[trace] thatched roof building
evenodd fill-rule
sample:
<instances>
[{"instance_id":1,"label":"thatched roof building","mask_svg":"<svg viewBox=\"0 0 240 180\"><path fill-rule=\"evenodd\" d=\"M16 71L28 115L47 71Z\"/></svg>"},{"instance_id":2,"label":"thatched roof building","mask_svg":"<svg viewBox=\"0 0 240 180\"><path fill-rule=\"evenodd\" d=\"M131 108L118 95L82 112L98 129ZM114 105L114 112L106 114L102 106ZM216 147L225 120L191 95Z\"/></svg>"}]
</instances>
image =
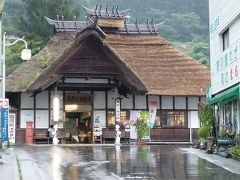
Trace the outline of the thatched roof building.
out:
<instances>
[{"instance_id":1,"label":"thatched roof building","mask_svg":"<svg viewBox=\"0 0 240 180\"><path fill-rule=\"evenodd\" d=\"M92 88L89 86L83 86L79 84L64 84L65 77L90 77L109 78L114 81L124 84L124 89L128 93L178 96L185 95L203 95L210 81L210 74L208 68L176 49L172 47L170 43L158 35L156 28L153 24L142 25L134 24L122 24L122 17L115 18L116 22L111 17L111 23L104 21L94 14L90 14L91 22L73 21L63 22L63 21L47 19L51 25L54 25L56 33L44 48L29 61L23 64L7 77L6 92L22 92L26 91L36 93L50 88L53 84L58 83L60 88L68 88L72 87L79 88ZM101 88L113 88L110 86L105 86ZM100 85L94 87L101 89Z\"/></svg>"}]
</instances>

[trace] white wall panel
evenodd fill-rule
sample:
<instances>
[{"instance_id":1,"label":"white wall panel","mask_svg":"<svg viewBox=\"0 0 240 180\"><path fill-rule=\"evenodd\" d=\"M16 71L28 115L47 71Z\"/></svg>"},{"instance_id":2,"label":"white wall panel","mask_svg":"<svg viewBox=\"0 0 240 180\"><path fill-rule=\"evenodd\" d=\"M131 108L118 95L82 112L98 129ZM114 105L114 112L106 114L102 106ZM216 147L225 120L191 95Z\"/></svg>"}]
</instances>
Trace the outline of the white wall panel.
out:
<instances>
[{"instance_id":1,"label":"white wall panel","mask_svg":"<svg viewBox=\"0 0 240 180\"><path fill-rule=\"evenodd\" d=\"M48 110L36 110L36 128L48 128L49 126L49 114Z\"/></svg>"},{"instance_id":2,"label":"white wall panel","mask_svg":"<svg viewBox=\"0 0 240 180\"><path fill-rule=\"evenodd\" d=\"M197 110L198 108L199 101L199 97L188 97L188 109L192 109Z\"/></svg>"},{"instance_id":3,"label":"white wall panel","mask_svg":"<svg viewBox=\"0 0 240 180\"><path fill-rule=\"evenodd\" d=\"M21 108L33 108L33 102L34 98L29 96L27 93L21 93Z\"/></svg>"},{"instance_id":4,"label":"white wall panel","mask_svg":"<svg viewBox=\"0 0 240 180\"><path fill-rule=\"evenodd\" d=\"M115 107L115 98L114 100L115 96L115 92L113 91L108 91L108 108L110 109L114 109Z\"/></svg>"},{"instance_id":5,"label":"white wall panel","mask_svg":"<svg viewBox=\"0 0 240 180\"><path fill-rule=\"evenodd\" d=\"M20 123L20 128L26 128L26 121L33 121L34 123L34 116L33 118L34 111L32 110L21 110ZM34 125L33 126L34 128Z\"/></svg>"},{"instance_id":6,"label":"white wall panel","mask_svg":"<svg viewBox=\"0 0 240 180\"><path fill-rule=\"evenodd\" d=\"M61 91L57 91L56 95L57 93L57 95L60 99L60 109L63 109L63 92ZM55 92L53 91L51 91L50 102L50 106L52 109L53 105L53 97L55 94Z\"/></svg>"},{"instance_id":7,"label":"white wall panel","mask_svg":"<svg viewBox=\"0 0 240 180\"><path fill-rule=\"evenodd\" d=\"M159 109L160 108L159 103L159 96L150 96L149 94L148 99L148 107L150 107L150 103L154 101L155 102L157 103L157 109Z\"/></svg>"},{"instance_id":8,"label":"white wall panel","mask_svg":"<svg viewBox=\"0 0 240 180\"><path fill-rule=\"evenodd\" d=\"M191 128L199 128L200 126L200 121L198 117L198 111L189 111L188 114L188 127L189 129L191 124Z\"/></svg>"},{"instance_id":9,"label":"white wall panel","mask_svg":"<svg viewBox=\"0 0 240 180\"><path fill-rule=\"evenodd\" d=\"M186 109L186 97L183 96L179 97L181 96L176 96L175 99L175 109Z\"/></svg>"},{"instance_id":10,"label":"white wall panel","mask_svg":"<svg viewBox=\"0 0 240 180\"><path fill-rule=\"evenodd\" d=\"M44 91L44 92L37 94L36 99L36 108L48 108L49 102L48 95L48 91Z\"/></svg>"},{"instance_id":11,"label":"white wall panel","mask_svg":"<svg viewBox=\"0 0 240 180\"><path fill-rule=\"evenodd\" d=\"M133 96L132 95L128 95L128 98L124 97L121 99L121 109L133 109Z\"/></svg>"},{"instance_id":12,"label":"white wall panel","mask_svg":"<svg viewBox=\"0 0 240 180\"><path fill-rule=\"evenodd\" d=\"M146 96L144 95L136 95L135 98L135 109L146 109L147 108L146 105Z\"/></svg>"},{"instance_id":13,"label":"white wall panel","mask_svg":"<svg viewBox=\"0 0 240 180\"><path fill-rule=\"evenodd\" d=\"M162 96L162 109L173 109L173 97L171 96Z\"/></svg>"},{"instance_id":14,"label":"white wall panel","mask_svg":"<svg viewBox=\"0 0 240 180\"><path fill-rule=\"evenodd\" d=\"M94 94L94 104L93 102L94 109L105 109L106 107L106 96L104 91L95 91Z\"/></svg>"}]
</instances>

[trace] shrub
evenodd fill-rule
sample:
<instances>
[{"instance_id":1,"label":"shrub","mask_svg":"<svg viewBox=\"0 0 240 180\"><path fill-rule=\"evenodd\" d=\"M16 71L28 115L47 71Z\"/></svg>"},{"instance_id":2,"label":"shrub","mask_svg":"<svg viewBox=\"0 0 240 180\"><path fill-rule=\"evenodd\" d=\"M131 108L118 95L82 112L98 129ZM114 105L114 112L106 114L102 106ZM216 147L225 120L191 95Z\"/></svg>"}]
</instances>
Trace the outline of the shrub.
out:
<instances>
[{"instance_id":1,"label":"shrub","mask_svg":"<svg viewBox=\"0 0 240 180\"><path fill-rule=\"evenodd\" d=\"M210 105L206 103L202 102L199 107L199 115L200 123L200 127L207 127L208 129L209 134L207 135L211 135L212 134L213 126L213 122L214 118L213 113L213 107Z\"/></svg>"},{"instance_id":2,"label":"shrub","mask_svg":"<svg viewBox=\"0 0 240 180\"><path fill-rule=\"evenodd\" d=\"M240 156L240 145L235 145L234 147L230 148L230 152L231 154L236 156Z\"/></svg>"},{"instance_id":3,"label":"shrub","mask_svg":"<svg viewBox=\"0 0 240 180\"><path fill-rule=\"evenodd\" d=\"M198 134L199 138L201 138L206 139L206 138L209 134L209 128L205 126L204 126L200 128L199 127Z\"/></svg>"},{"instance_id":4,"label":"shrub","mask_svg":"<svg viewBox=\"0 0 240 180\"><path fill-rule=\"evenodd\" d=\"M240 133L237 133L234 138L234 142L235 141L237 145L240 145Z\"/></svg>"},{"instance_id":5,"label":"shrub","mask_svg":"<svg viewBox=\"0 0 240 180\"><path fill-rule=\"evenodd\" d=\"M146 135L148 135L148 131L149 129L148 130L149 126L148 128L149 118L149 112L145 111L143 111L140 113L140 117L139 120L138 120L136 125L137 131L137 136L138 142L141 142Z\"/></svg>"}]
</instances>

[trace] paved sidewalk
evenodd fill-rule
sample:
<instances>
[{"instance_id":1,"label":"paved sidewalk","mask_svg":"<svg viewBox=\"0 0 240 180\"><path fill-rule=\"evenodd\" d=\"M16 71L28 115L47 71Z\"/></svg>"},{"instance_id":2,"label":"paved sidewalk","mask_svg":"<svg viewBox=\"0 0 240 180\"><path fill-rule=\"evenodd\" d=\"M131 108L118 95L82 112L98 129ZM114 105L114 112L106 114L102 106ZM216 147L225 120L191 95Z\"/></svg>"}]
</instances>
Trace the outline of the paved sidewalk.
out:
<instances>
[{"instance_id":1,"label":"paved sidewalk","mask_svg":"<svg viewBox=\"0 0 240 180\"><path fill-rule=\"evenodd\" d=\"M3 150L0 151L0 154L2 158L1 160L5 162L2 165L0 160L0 179L5 180L46 180L46 177L43 177L43 172L39 169L29 153L22 147L15 146L15 147ZM184 151L195 155L219 166L233 173L240 174L240 162L236 160L232 159L228 159L217 155L208 154L204 151L198 149L188 148L182 148L180 149ZM20 171L18 168L18 162L19 164Z\"/></svg>"},{"instance_id":2,"label":"paved sidewalk","mask_svg":"<svg viewBox=\"0 0 240 180\"><path fill-rule=\"evenodd\" d=\"M225 158L218 155L210 154L209 154L202 150L191 148L182 148L180 149L189 153L194 154L200 157L201 158L206 160L223 168L231 172L236 174L240 174L240 162L236 160L229 158Z\"/></svg>"},{"instance_id":3,"label":"paved sidewalk","mask_svg":"<svg viewBox=\"0 0 240 180\"><path fill-rule=\"evenodd\" d=\"M20 178L18 170L17 160L16 158L15 151L11 148L9 149L1 150L0 153L1 157L2 157L0 161L1 161L0 166L0 179L5 180L19 180Z\"/></svg>"},{"instance_id":4,"label":"paved sidewalk","mask_svg":"<svg viewBox=\"0 0 240 180\"><path fill-rule=\"evenodd\" d=\"M3 164L0 164L0 179L7 180L44 180L41 178L36 165L29 154L20 147L15 147L13 148L5 149L0 152L1 158L2 156L1 162L2 160Z\"/></svg>"},{"instance_id":5,"label":"paved sidewalk","mask_svg":"<svg viewBox=\"0 0 240 180\"><path fill-rule=\"evenodd\" d=\"M23 180L41 180L40 173L38 171L37 167L35 163L31 157L27 152L20 148L14 148L15 153L20 165L21 175Z\"/></svg>"}]
</instances>

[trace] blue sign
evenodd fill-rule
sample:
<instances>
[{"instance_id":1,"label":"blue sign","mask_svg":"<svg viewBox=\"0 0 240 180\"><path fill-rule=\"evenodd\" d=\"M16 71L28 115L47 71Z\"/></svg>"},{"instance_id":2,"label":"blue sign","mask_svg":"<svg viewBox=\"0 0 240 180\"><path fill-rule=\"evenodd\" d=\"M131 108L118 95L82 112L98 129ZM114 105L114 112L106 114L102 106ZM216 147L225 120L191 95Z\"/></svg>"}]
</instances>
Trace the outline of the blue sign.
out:
<instances>
[{"instance_id":1,"label":"blue sign","mask_svg":"<svg viewBox=\"0 0 240 180\"><path fill-rule=\"evenodd\" d=\"M1 117L0 115L1 119L1 130L2 128L1 137L2 141L8 141L8 124L9 108L7 107L2 107L1 110Z\"/></svg>"},{"instance_id":2,"label":"blue sign","mask_svg":"<svg viewBox=\"0 0 240 180\"><path fill-rule=\"evenodd\" d=\"M219 27L220 23L220 18L218 15L218 17L214 19L212 23L211 22L209 29L210 27L210 35L212 33Z\"/></svg>"}]
</instances>

